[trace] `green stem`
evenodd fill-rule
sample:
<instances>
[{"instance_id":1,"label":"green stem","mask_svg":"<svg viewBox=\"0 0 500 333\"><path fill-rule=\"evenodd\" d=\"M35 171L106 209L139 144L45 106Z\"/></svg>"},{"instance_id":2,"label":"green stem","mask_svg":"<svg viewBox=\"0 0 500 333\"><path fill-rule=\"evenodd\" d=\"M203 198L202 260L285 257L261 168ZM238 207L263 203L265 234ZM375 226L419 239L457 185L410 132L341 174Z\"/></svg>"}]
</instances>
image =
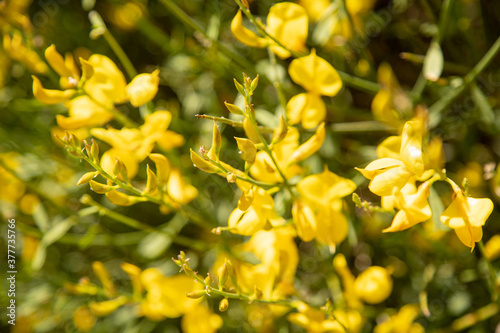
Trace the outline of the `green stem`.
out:
<instances>
[{"instance_id":1,"label":"green stem","mask_svg":"<svg viewBox=\"0 0 500 333\"><path fill-rule=\"evenodd\" d=\"M497 275L495 270L491 262L487 256L486 254L483 240L480 240L478 243L480 251L487 265L489 273L489 282L490 290L492 294L492 301L496 301L498 297L497 286L496 288L497 279Z\"/></svg>"},{"instance_id":2,"label":"green stem","mask_svg":"<svg viewBox=\"0 0 500 333\"><path fill-rule=\"evenodd\" d=\"M462 85L449 91L449 92L436 102L429 107L429 126L432 128L437 126L441 120L442 115L441 113L457 98L466 90L469 86L486 68L491 62L500 50L500 37L498 37L496 41L484 56L464 78Z\"/></svg>"},{"instance_id":3,"label":"green stem","mask_svg":"<svg viewBox=\"0 0 500 333\"><path fill-rule=\"evenodd\" d=\"M377 121L360 121L356 122L340 123L335 123L329 126L332 132L357 132L378 131L393 131L396 129L389 126L381 123Z\"/></svg>"},{"instance_id":4,"label":"green stem","mask_svg":"<svg viewBox=\"0 0 500 333\"><path fill-rule=\"evenodd\" d=\"M277 184L270 184L261 182L253 179L247 176L243 177L235 174L236 178L238 179L249 183L263 188L265 189L269 189L278 186ZM226 174L230 172L224 166L219 163L215 161L210 159L210 162L214 165L218 167L222 172L226 173Z\"/></svg>"},{"instance_id":5,"label":"green stem","mask_svg":"<svg viewBox=\"0 0 500 333\"><path fill-rule=\"evenodd\" d=\"M107 28L103 36L113 51L120 61L128 75L129 79L133 79L138 74L135 68L123 49L110 32Z\"/></svg>"},{"instance_id":6,"label":"green stem","mask_svg":"<svg viewBox=\"0 0 500 333\"><path fill-rule=\"evenodd\" d=\"M237 121L222 117L218 117L209 115L201 114L202 115L198 114L194 116L198 119L207 119L230 125L233 127L243 127L243 122L241 121ZM272 133L275 131L272 129L267 127L261 126L259 126L259 130L260 130L265 133Z\"/></svg>"},{"instance_id":7,"label":"green stem","mask_svg":"<svg viewBox=\"0 0 500 333\"><path fill-rule=\"evenodd\" d=\"M163 5L176 17L185 25L191 29L198 32L202 34L202 36L208 40L210 40L212 44L216 46L219 51L230 59L231 59L243 69L247 70L251 70L254 66L250 62L238 54L228 48L217 40L212 38L206 33L204 28L187 14L171 0L160 0L160 3Z\"/></svg>"}]
</instances>

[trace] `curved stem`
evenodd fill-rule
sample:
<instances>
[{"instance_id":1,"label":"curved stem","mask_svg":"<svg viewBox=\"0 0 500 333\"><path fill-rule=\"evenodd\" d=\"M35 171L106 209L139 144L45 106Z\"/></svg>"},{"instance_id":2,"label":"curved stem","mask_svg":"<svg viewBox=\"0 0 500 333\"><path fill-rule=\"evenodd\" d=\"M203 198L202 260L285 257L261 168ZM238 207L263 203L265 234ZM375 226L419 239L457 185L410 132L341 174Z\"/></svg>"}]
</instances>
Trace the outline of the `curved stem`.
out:
<instances>
[{"instance_id":1,"label":"curved stem","mask_svg":"<svg viewBox=\"0 0 500 333\"><path fill-rule=\"evenodd\" d=\"M106 30L103 35L103 36L113 51L120 61L128 75L129 79L133 79L138 74L135 68L132 63L123 49L106 27Z\"/></svg>"}]
</instances>

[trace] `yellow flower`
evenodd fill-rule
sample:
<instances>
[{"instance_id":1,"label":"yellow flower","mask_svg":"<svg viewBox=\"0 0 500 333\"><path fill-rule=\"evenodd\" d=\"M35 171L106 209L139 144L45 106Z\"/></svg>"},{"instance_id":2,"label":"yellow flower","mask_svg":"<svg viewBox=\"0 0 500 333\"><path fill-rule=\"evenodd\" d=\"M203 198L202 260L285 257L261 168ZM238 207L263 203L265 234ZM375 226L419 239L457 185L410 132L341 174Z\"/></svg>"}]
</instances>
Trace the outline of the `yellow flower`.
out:
<instances>
[{"instance_id":1,"label":"yellow flower","mask_svg":"<svg viewBox=\"0 0 500 333\"><path fill-rule=\"evenodd\" d=\"M292 154L299 148L299 134L296 128L289 127L285 138L280 142L274 145L272 149L272 153L275 160L280 168L285 174L286 178L288 179L300 173L302 168L292 163ZM267 153L263 151L259 151L256 155L256 160L250 170L251 175L256 179L268 183L278 183L283 181L273 162Z\"/></svg>"},{"instance_id":2,"label":"yellow flower","mask_svg":"<svg viewBox=\"0 0 500 333\"><path fill-rule=\"evenodd\" d=\"M91 134L97 138L110 144L113 148L104 153L101 159L101 165L106 172L112 174L113 169L117 158L126 166L129 178L133 178L136 174L138 169L138 164L144 160L153 149L156 142L160 140L167 140L173 133L167 130L171 120L171 114L167 111L157 111L145 118L145 123L137 129L124 128L120 130L95 128L91 130Z\"/></svg>"},{"instance_id":3,"label":"yellow flower","mask_svg":"<svg viewBox=\"0 0 500 333\"><path fill-rule=\"evenodd\" d=\"M305 49L305 44L308 33L308 17L304 8L299 5L288 2L282 2L271 7L267 20L266 32L289 49L296 52L303 52ZM269 45L273 52L282 58L287 58L291 55L289 51L279 46L270 37L262 38L250 30L243 26L243 19L241 11L238 11L231 23L231 30L236 39L248 46L261 48Z\"/></svg>"},{"instance_id":4,"label":"yellow flower","mask_svg":"<svg viewBox=\"0 0 500 333\"><path fill-rule=\"evenodd\" d=\"M333 265L337 273L340 277L342 281L343 289L343 295L348 308L355 309L362 309L363 305L357 293L356 293L354 284L355 282L355 278L348 267L346 259L344 255L340 253L335 255L333 261Z\"/></svg>"},{"instance_id":5,"label":"yellow flower","mask_svg":"<svg viewBox=\"0 0 500 333\"><path fill-rule=\"evenodd\" d=\"M392 70L389 64L384 63L379 66L377 74L379 83L381 88L374 98L371 105L372 111L375 118L379 121L387 124L396 128L400 128L405 117L410 111L411 103L408 97L400 86L395 75Z\"/></svg>"},{"instance_id":6,"label":"yellow flower","mask_svg":"<svg viewBox=\"0 0 500 333\"><path fill-rule=\"evenodd\" d=\"M290 50L297 52L303 52L305 49L305 44L308 33L308 17L304 8L297 4L289 2L282 2L271 6L267 20L267 32ZM277 45L271 41L270 44L271 50L281 58L287 58L291 56L290 52Z\"/></svg>"},{"instance_id":7,"label":"yellow flower","mask_svg":"<svg viewBox=\"0 0 500 333\"><path fill-rule=\"evenodd\" d=\"M500 235L498 234L492 237L486 242L485 247L485 256L490 260L494 260L500 257Z\"/></svg>"},{"instance_id":8,"label":"yellow flower","mask_svg":"<svg viewBox=\"0 0 500 333\"><path fill-rule=\"evenodd\" d=\"M313 308L303 303L302 303L297 306L298 312L289 314L287 318L290 322L306 329L308 333L337 332L345 332L344 326L349 332L356 333L361 332L364 322L362 315L358 311L352 310L334 310L331 318L327 318L324 312Z\"/></svg>"},{"instance_id":9,"label":"yellow flower","mask_svg":"<svg viewBox=\"0 0 500 333\"><path fill-rule=\"evenodd\" d=\"M333 246L343 241L347 235L348 225L346 218L342 213L342 203L341 198L353 192L356 186L351 180L340 177L329 171L325 166L325 170L320 174L309 176L300 181L297 185L297 190L301 197L295 201L292 210L292 215L297 227L298 234L305 242L315 238L322 243Z\"/></svg>"},{"instance_id":10,"label":"yellow flower","mask_svg":"<svg viewBox=\"0 0 500 333\"><path fill-rule=\"evenodd\" d=\"M376 0L346 0L345 2L348 13L353 16L357 16L363 13L365 13L373 9L374 6L376 2Z\"/></svg>"},{"instance_id":11,"label":"yellow flower","mask_svg":"<svg viewBox=\"0 0 500 333\"><path fill-rule=\"evenodd\" d=\"M273 227L284 223L284 219L278 216L274 209L274 201L270 194L263 189L257 186L251 187L252 195L252 200L250 206L244 210L239 208L246 208L240 206L233 210L228 219L228 226L232 233L243 235L252 235L265 227L267 223L270 223ZM247 193L249 189L246 184L238 181L237 183L242 191Z\"/></svg>"},{"instance_id":12,"label":"yellow flower","mask_svg":"<svg viewBox=\"0 0 500 333\"><path fill-rule=\"evenodd\" d=\"M317 56L314 48L309 55L293 60L290 65L288 71L293 81L307 90L307 93L294 96L287 104L287 114L290 124L294 125L301 122L303 127L307 129L313 128L319 125L325 119L326 111L325 105L321 98L321 95L330 96L334 96L339 92L342 87L342 82L336 70L325 60Z\"/></svg>"},{"instance_id":13,"label":"yellow flower","mask_svg":"<svg viewBox=\"0 0 500 333\"><path fill-rule=\"evenodd\" d=\"M149 74L146 73L137 75L126 87L127 94L131 104L135 107L138 107L147 103L153 99L156 95L158 90L159 80L159 70L155 70L153 73Z\"/></svg>"},{"instance_id":14,"label":"yellow flower","mask_svg":"<svg viewBox=\"0 0 500 333\"><path fill-rule=\"evenodd\" d=\"M291 98L287 105L287 115L289 124L293 125L301 123L304 129L311 129L317 126L325 119L326 113L326 107L320 96L313 93L301 93Z\"/></svg>"},{"instance_id":15,"label":"yellow flower","mask_svg":"<svg viewBox=\"0 0 500 333\"><path fill-rule=\"evenodd\" d=\"M458 186L454 186L455 194L455 198L443 213L440 219L442 223L455 230L458 237L463 244L473 249L476 242L480 241L482 237L482 227L493 210L493 202L487 198L482 198L478 199L465 196Z\"/></svg>"},{"instance_id":16,"label":"yellow flower","mask_svg":"<svg viewBox=\"0 0 500 333\"><path fill-rule=\"evenodd\" d=\"M96 316L92 312L88 307L84 306L81 306L77 308L73 314L72 319L74 324L80 332L85 332L89 331L94 327L97 320Z\"/></svg>"},{"instance_id":17,"label":"yellow flower","mask_svg":"<svg viewBox=\"0 0 500 333\"><path fill-rule=\"evenodd\" d=\"M387 320L377 325L374 330L374 333L398 333L402 332L413 333L424 333L425 329L421 325L417 323L412 323L415 319L421 312L417 304L408 304L410 305L405 305L400 309L398 313L392 316Z\"/></svg>"},{"instance_id":18,"label":"yellow flower","mask_svg":"<svg viewBox=\"0 0 500 333\"><path fill-rule=\"evenodd\" d=\"M192 278L182 274L167 277L161 273L157 268L148 268L141 273L140 278L143 286L147 293L141 304L141 314L154 321L160 321L166 318L176 318L195 309L202 300L201 298L197 299L188 298L186 295L187 292L203 289L201 284L197 282Z\"/></svg>"},{"instance_id":19,"label":"yellow flower","mask_svg":"<svg viewBox=\"0 0 500 333\"><path fill-rule=\"evenodd\" d=\"M358 297L365 302L371 304L376 304L381 302L388 298L392 291L393 284L390 271L380 266L371 266L359 274L354 283L354 289Z\"/></svg>"},{"instance_id":20,"label":"yellow flower","mask_svg":"<svg viewBox=\"0 0 500 333\"><path fill-rule=\"evenodd\" d=\"M331 4L331 0L299 0L299 5L301 5L306 11L311 21L316 22L320 20L323 16L328 8Z\"/></svg>"},{"instance_id":21,"label":"yellow flower","mask_svg":"<svg viewBox=\"0 0 500 333\"><path fill-rule=\"evenodd\" d=\"M27 46L21 33L19 32L14 32L12 37L6 33L3 34L3 48L6 54L12 59L21 63L27 67L31 72L38 74L45 74L48 70L48 66L42 60L39 56L37 52L31 48ZM10 14L8 14L3 7L2 10L2 16L5 17ZM9 3L13 3L13 1L9 1Z\"/></svg>"},{"instance_id":22,"label":"yellow flower","mask_svg":"<svg viewBox=\"0 0 500 333\"><path fill-rule=\"evenodd\" d=\"M421 222L423 222L431 218L432 212L427 199L430 193L431 182L425 182L420 185L416 193L412 194L403 194L402 191L396 191L395 196L399 210L399 211L394 218L391 226L383 230L383 232L393 232L405 230Z\"/></svg>"},{"instance_id":23,"label":"yellow flower","mask_svg":"<svg viewBox=\"0 0 500 333\"><path fill-rule=\"evenodd\" d=\"M93 127L102 125L113 119L113 115L104 108L93 101L90 97L83 95L72 99L65 102L65 106L69 111L69 117L61 115L57 115L56 118L58 126L66 130L73 130L85 127ZM66 90L62 92L67 92L70 90Z\"/></svg>"},{"instance_id":24,"label":"yellow flower","mask_svg":"<svg viewBox=\"0 0 500 333\"><path fill-rule=\"evenodd\" d=\"M181 323L182 331L186 333L214 333L218 331L218 329L222 327L223 321L221 317L210 310L208 306L200 304L191 310L186 313L182 318Z\"/></svg>"}]
</instances>

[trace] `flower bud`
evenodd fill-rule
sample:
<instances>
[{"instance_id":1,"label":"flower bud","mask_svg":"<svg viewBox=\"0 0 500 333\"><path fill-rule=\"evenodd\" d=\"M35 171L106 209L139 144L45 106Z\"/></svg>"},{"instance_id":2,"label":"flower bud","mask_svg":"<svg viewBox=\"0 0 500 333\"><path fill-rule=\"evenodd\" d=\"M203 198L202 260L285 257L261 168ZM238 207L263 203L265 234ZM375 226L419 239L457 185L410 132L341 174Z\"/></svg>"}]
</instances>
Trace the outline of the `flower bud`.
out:
<instances>
[{"instance_id":1,"label":"flower bud","mask_svg":"<svg viewBox=\"0 0 500 333\"><path fill-rule=\"evenodd\" d=\"M153 153L155 154L150 154L149 157L155 163L156 167L156 172L158 183L161 187L167 184L170 171L170 166L169 162L165 156L161 154L159 154Z\"/></svg>"},{"instance_id":2,"label":"flower bud","mask_svg":"<svg viewBox=\"0 0 500 333\"><path fill-rule=\"evenodd\" d=\"M233 173L229 172L231 173L228 173L226 178L227 178L228 183L235 183L237 179L237 176Z\"/></svg>"},{"instance_id":3,"label":"flower bud","mask_svg":"<svg viewBox=\"0 0 500 333\"><path fill-rule=\"evenodd\" d=\"M248 139L235 137L239 149L242 157L242 159L251 164L253 164L255 161L257 150L255 145L252 141Z\"/></svg>"},{"instance_id":4,"label":"flower bud","mask_svg":"<svg viewBox=\"0 0 500 333\"><path fill-rule=\"evenodd\" d=\"M315 134L308 140L297 148L297 150L293 153L291 161L292 163L296 163L304 160L316 152L320 149L325 139L325 123L321 123L318 127Z\"/></svg>"},{"instance_id":5,"label":"flower bud","mask_svg":"<svg viewBox=\"0 0 500 333\"><path fill-rule=\"evenodd\" d=\"M355 292L360 299L369 304L376 304L381 302L388 298L392 291L393 283L389 271L383 267L377 266L371 266L361 273L359 274L354 283Z\"/></svg>"},{"instance_id":6,"label":"flower bud","mask_svg":"<svg viewBox=\"0 0 500 333\"><path fill-rule=\"evenodd\" d=\"M205 278L204 282L206 286L210 286L212 283L212 278L210 274L211 273L207 273L207 277Z\"/></svg>"},{"instance_id":7,"label":"flower bud","mask_svg":"<svg viewBox=\"0 0 500 333\"><path fill-rule=\"evenodd\" d=\"M219 163L219 157L221 146L221 135L219 131L216 123L214 122L213 132L212 145L212 146L208 153L208 157L213 160L214 160Z\"/></svg>"},{"instance_id":8,"label":"flower bud","mask_svg":"<svg viewBox=\"0 0 500 333\"><path fill-rule=\"evenodd\" d=\"M99 172L95 171L96 172L88 172L86 173L80 178L76 184L76 185L80 185L88 183L89 181L93 179L98 175L99 175Z\"/></svg>"},{"instance_id":9,"label":"flower bud","mask_svg":"<svg viewBox=\"0 0 500 333\"><path fill-rule=\"evenodd\" d=\"M218 285L219 283L219 289L222 290L225 283L226 283L228 276L228 269L226 263L224 263L219 270L219 280Z\"/></svg>"},{"instance_id":10,"label":"flower bud","mask_svg":"<svg viewBox=\"0 0 500 333\"><path fill-rule=\"evenodd\" d=\"M246 94L244 87L234 78L234 82L235 86L239 93L243 96L247 95ZM238 11L239 15L241 16L241 11ZM238 17L238 14L237 15ZM234 20L233 21L234 23ZM234 35L234 32L233 33Z\"/></svg>"},{"instance_id":11,"label":"flower bud","mask_svg":"<svg viewBox=\"0 0 500 333\"><path fill-rule=\"evenodd\" d=\"M149 165L147 165L147 182L146 187L143 193L148 194L154 193L157 190L158 186L158 180L154 172L150 169Z\"/></svg>"},{"instance_id":12,"label":"flower bud","mask_svg":"<svg viewBox=\"0 0 500 333\"><path fill-rule=\"evenodd\" d=\"M234 114L239 115L245 115L243 111L237 106L236 105L225 102L224 103L225 105L228 110L229 111Z\"/></svg>"},{"instance_id":13,"label":"flower bud","mask_svg":"<svg viewBox=\"0 0 500 333\"><path fill-rule=\"evenodd\" d=\"M199 169L208 173L219 173L220 171L219 169L208 161L204 159L196 153L191 149L190 150L190 154L191 160L193 163L195 167L199 168Z\"/></svg>"},{"instance_id":14,"label":"flower bud","mask_svg":"<svg viewBox=\"0 0 500 333\"><path fill-rule=\"evenodd\" d=\"M207 295L207 292L204 290L196 290L188 293L186 293L186 296L193 299L197 299Z\"/></svg>"},{"instance_id":15,"label":"flower bud","mask_svg":"<svg viewBox=\"0 0 500 333\"><path fill-rule=\"evenodd\" d=\"M225 298L221 300L219 304L219 311L222 312L226 311L228 308L228 300L229 299Z\"/></svg>"},{"instance_id":16,"label":"flower bud","mask_svg":"<svg viewBox=\"0 0 500 333\"><path fill-rule=\"evenodd\" d=\"M288 127L286 123L286 121L283 115L284 114L280 114L279 125L278 129L275 132L273 136L272 143L272 144L276 144L282 141L286 136L288 132Z\"/></svg>"},{"instance_id":17,"label":"flower bud","mask_svg":"<svg viewBox=\"0 0 500 333\"><path fill-rule=\"evenodd\" d=\"M97 182L93 180L90 180L89 182L91 189L95 192L100 194L104 194L111 191L115 189L115 187L113 186L105 185L101 183Z\"/></svg>"}]
</instances>

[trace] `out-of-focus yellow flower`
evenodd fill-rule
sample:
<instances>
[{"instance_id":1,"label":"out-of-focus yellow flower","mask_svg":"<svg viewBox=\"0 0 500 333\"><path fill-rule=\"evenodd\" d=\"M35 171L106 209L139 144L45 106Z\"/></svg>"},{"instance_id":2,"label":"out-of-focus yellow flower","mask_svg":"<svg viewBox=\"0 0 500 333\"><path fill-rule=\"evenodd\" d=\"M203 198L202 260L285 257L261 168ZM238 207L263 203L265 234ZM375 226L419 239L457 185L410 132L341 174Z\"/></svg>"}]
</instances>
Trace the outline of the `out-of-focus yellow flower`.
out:
<instances>
[{"instance_id":1,"label":"out-of-focus yellow flower","mask_svg":"<svg viewBox=\"0 0 500 333\"><path fill-rule=\"evenodd\" d=\"M223 323L222 318L218 315L214 313L205 305L200 304L185 314L182 318L181 323L182 331L186 333L214 333L218 331L218 329L222 327Z\"/></svg>"},{"instance_id":2,"label":"out-of-focus yellow flower","mask_svg":"<svg viewBox=\"0 0 500 333\"><path fill-rule=\"evenodd\" d=\"M363 305L358 295L355 290L355 277L351 272L347 264L346 258L341 252L335 255L333 261L333 265L336 271L341 278L343 287L343 295L348 308L353 309L362 309Z\"/></svg>"},{"instance_id":3,"label":"out-of-focus yellow flower","mask_svg":"<svg viewBox=\"0 0 500 333\"><path fill-rule=\"evenodd\" d=\"M337 332L345 332L345 328L347 328L349 332L355 333L360 332L364 323L364 319L358 311L352 310L334 310L331 318L327 318L324 312L312 308L304 303L303 303L298 306L298 312L289 314L287 318L290 322L306 329L308 333Z\"/></svg>"},{"instance_id":4,"label":"out-of-focus yellow flower","mask_svg":"<svg viewBox=\"0 0 500 333\"><path fill-rule=\"evenodd\" d=\"M28 47L25 43L21 34L16 32L11 36L5 33L3 36L3 48L10 58L23 64L32 72L38 74L43 74L48 71L48 67L44 61L40 58L36 51Z\"/></svg>"},{"instance_id":5,"label":"out-of-focus yellow flower","mask_svg":"<svg viewBox=\"0 0 500 333\"><path fill-rule=\"evenodd\" d=\"M266 32L290 50L296 52L303 52L305 49L305 44L308 33L308 17L304 8L299 5L288 2L282 2L271 7L267 19L267 25ZM281 58L287 58L291 55L289 51L279 46L269 37L263 38L243 26L243 19L241 11L238 11L231 24L231 30L236 38L242 43L251 47L263 47L270 46L271 50Z\"/></svg>"},{"instance_id":6,"label":"out-of-focus yellow flower","mask_svg":"<svg viewBox=\"0 0 500 333\"><path fill-rule=\"evenodd\" d=\"M18 179L2 167L0 167L0 200L10 202L14 204L24 195L26 188L23 182ZM13 170L19 170L20 166L19 158L22 157L18 154L13 152L6 153L0 154L0 158L4 164L5 163L7 167Z\"/></svg>"},{"instance_id":7,"label":"out-of-focus yellow flower","mask_svg":"<svg viewBox=\"0 0 500 333\"><path fill-rule=\"evenodd\" d=\"M498 235L495 235L486 242L485 247L485 253L486 257L490 260L494 260L500 257L500 235L496 234Z\"/></svg>"},{"instance_id":8,"label":"out-of-focus yellow flower","mask_svg":"<svg viewBox=\"0 0 500 333\"><path fill-rule=\"evenodd\" d=\"M320 20L324 15L326 11L331 4L331 0L299 0L299 5L301 5L306 11L311 21L316 22Z\"/></svg>"},{"instance_id":9,"label":"out-of-focus yellow flower","mask_svg":"<svg viewBox=\"0 0 500 333\"><path fill-rule=\"evenodd\" d=\"M121 29L128 31L132 30L136 27L137 23L144 15L146 11L145 7L142 3L135 1L127 1L126 3L114 6L112 8L109 15L112 23Z\"/></svg>"},{"instance_id":10,"label":"out-of-focus yellow flower","mask_svg":"<svg viewBox=\"0 0 500 333\"><path fill-rule=\"evenodd\" d=\"M489 198L485 198L475 199L477 198L466 197L458 186L454 185L455 197L452 202L442 214L440 219L442 223L455 230L458 237L463 244L473 249L476 242L480 241L482 237L482 227L493 210L493 203Z\"/></svg>"},{"instance_id":11,"label":"out-of-focus yellow flower","mask_svg":"<svg viewBox=\"0 0 500 333\"><path fill-rule=\"evenodd\" d=\"M102 262L98 261L94 261L92 264L92 268L95 274L96 275L103 286L103 288L107 296L111 297L115 295L115 287L112 281L108 271Z\"/></svg>"},{"instance_id":12,"label":"out-of-focus yellow flower","mask_svg":"<svg viewBox=\"0 0 500 333\"><path fill-rule=\"evenodd\" d=\"M396 128L400 128L402 126L405 116L408 114L411 107L411 103L408 97L400 86L396 77L389 64L384 63L379 66L377 74L379 83L381 88L374 98L371 106L374 117L379 121L387 124ZM356 1L360 3L362 1Z\"/></svg>"},{"instance_id":13,"label":"out-of-focus yellow flower","mask_svg":"<svg viewBox=\"0 0 500 333\"><path fill-rule=\"evenodd\" d=\"M324 103L321 98L321 95L330 96L334 96L339 92L342 87L342 82L336 70L325 60L317 56L313 48L310 55L293 60L290 65L288 71L293 81L309 92L294 96L287 104L287 114L290 124L294 125L300 123L307 129L313 128L320 124L325 119L326 113L326 109Z\"/></svg>"},{"instance_id":14,"label":"out-of-focus yellow flower","mask_svg":"<svg viewBox=\"0 0 500 333\"><path fill-rule=\"evenodd\" d=\"M328 245L332 247L344 240L347 235L348 229L348 225L347 220L342 212L342 202L341 198L353 192L356 186L351 180L339 176L329 171L325 166L325 170L320 174L309 176L300 181L296 186L300 196L294 203L292 210L293 219L296 224L298 235L305 241L309 241L315 238L320 242Z\"/></svg>"},{"instance_id":15,"label":"out-of-focus yellow flower","mask_svg":"<svg viewBox=\"0 0 500 333\"><path fill-rule=\"evenodd\" d=\"M354 289L358 297L365 302L371 304L376 304L381 302L388 298L392 291L393 284L390 271L385 268L378 266L371 266L359 274L354 283Z\"/></svg>"},{"instance_id":16,"label":"out-of-focus yellow flower","mask_svg":"<svg viewBox=\"0 0 500 333\"><path fill-rule=\"evenodd\" d=\"M88 306L91 311L97 316L106 316L112 313L118 309L120 307L127 303L128 299L126 296L119 296L117 298L105 301L97 302L90 302Z\"/></svg>"},{"instance_id":17,"label":"out-of-focus yellow flower","mask_svg":"<svg viewBox=\"0 0 500 333\"><path fill-rule=\"evenodd\" d=\"M79 306L75 311L72 316L73 322L78 330L81 332L88 332L94 327L97 320L96 316L94 314L88 307L84 306Z\"/></svg>"},{"instance_id":18,"label":"out-of-focus yellow flower","mask_svg":"<svg viewBox=\"0 0 500 333\"><path fill-rule=\"evenodd\" d=\"M137 75L126 87L127 94L130 102L134 107L138 107L147 103L153 99L156 95L158 90L159 80L159 70L156 70L150 74L145 73Z\"/></svg>"},{"instance_id":19,"label":"out-of-focus yellow flower","mask_svg":"<svg viewBox=\"0 0 500 333\"><path fill-rule=\"evenodd\" d=\"M400 309L398 313L392 316L387 320L377 325L374 329L374 333L398 333L402 332L413 333L422 333L426 330L418 323L413 323L416 317L420 314L420 310L418 304L408 304L410 305L405 305Z\"/></svg>"},{"instance_id":20,"label":"out-of-focus yellow flower","mask_svg":"<svg viewBox=\"0 0 500 333\"><path fill-rule=\"evenodd\" d=\"M376 0L346 0L345 2L347 10L349 14L355 17L361 14L368 12L372 10L376 2Z\"/></svg>"},{"instance_id":21,"label":"out-of-focus yellow flower","mask_svg":"<svg viewBox=\"0 0 500 333\"><path fill-rule=\"evenodd\" d=\"M383 232L393 232L405 230L421 222L423 222L431 218L432 212L427 199L430 193L431 182L425 182L420 185L416 193L404 195L402 191L396 191L394 195L397 201L397 205L400 210L399 211L394 218L391 226L383 230Z\"/></svg>"},{"instance_id":22,"label":"out-of-focus yellow flower","mask_svg":"<svg viewBox=\"0 0 500 333\"><path fill-rule=\"evenodd\" d=\"M176 318L195 309L202 300L202 298L196 299L188 298L185 293L203 289L203 286L192 278L182 274L167 277L160 272L157 268L148 268L142 272L140 277L143 286L147 293L145 298L141 304L141 314L154 321L160 321L166 318Z\"/></svg>"}]
</instances>

